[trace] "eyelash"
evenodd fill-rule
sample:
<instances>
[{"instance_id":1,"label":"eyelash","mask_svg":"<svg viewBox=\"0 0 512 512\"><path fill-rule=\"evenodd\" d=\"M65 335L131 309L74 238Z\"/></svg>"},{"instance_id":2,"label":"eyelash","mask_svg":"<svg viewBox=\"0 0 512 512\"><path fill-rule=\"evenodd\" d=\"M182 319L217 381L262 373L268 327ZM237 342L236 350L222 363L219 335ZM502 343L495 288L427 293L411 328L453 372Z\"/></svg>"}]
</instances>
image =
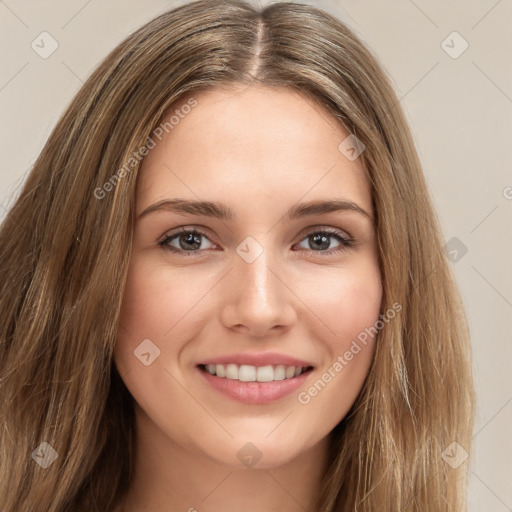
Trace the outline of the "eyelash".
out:
<instances>
[{"instance_id":1,"label":"eyelash","mask_svg":"<svg viewBox=\"0 0 512 512\"><path fill-rule=\"evenodd\" d=\"M299 241L301 242L311 236L319 234L326 235L333 238L336 238L340 245L332 249L315 251L310 249L308 252L315 253L320 253L328 255L343 251L355 246L355 240L349 236L346 236L342 231L335 228L320 228L322 229L313 230L305 234L305 236ZM191 251L179 250L169 245L168 244L175 238L185 234L190 234L202 236L209 240L209 238L207 234L196 228L190 230L182 229L165 237L162 241L157 244L163 248L163 249L172 253L185 256L195 256L204 251L199 249Z\"/></svg>"}]
</instances>

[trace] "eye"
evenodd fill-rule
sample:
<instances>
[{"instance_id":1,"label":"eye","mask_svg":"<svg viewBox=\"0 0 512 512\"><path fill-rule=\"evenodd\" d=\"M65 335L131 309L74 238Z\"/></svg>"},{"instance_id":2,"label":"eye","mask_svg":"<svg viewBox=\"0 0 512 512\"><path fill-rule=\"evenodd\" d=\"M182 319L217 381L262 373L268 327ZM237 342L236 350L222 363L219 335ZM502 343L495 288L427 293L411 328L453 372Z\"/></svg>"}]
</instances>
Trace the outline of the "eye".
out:
<instances>
[{"instance_id":1,"label":"eye","mask_svg":"<svg viewBox=\"0 0 512 512\"><path fill-rule=\"evenodd\" d=\"M309 233L303 240L309 246L305 249L315 252L320 252L325 254L329 254L338 252L354 246L355 241L343 232L335 228L323 228ZM337 245L330 247L333 239L336 241Z\"/></svg>"},{"instance_id":2,"label":"eye","mask_svg":"<svg viewBox=\"0 0 512 512\"><path fill-rule=\"evenodd\" d=\"M210 242L210 247L205 247L202 243L202 239L208 240L207 235L196 228L188 230L184 228L174 234L170 234L163 239L158 245L162 246L163 248L172 252L183 254L193 254L205 249L212 248L214 245Z\"/></svg>"},{"instance_id":3,"label":"eye","mask_svg":"<svg viewBox=\"0 0 512 512\"><path fill-rule=\"evenodd\" d=\"M197 255L204 250L216 247L209 239L206 234L196 228L190 229L182 228L178 231L167 235L158 245L163 247L165 250L182 255ZM308 233L306 237L302 239L301 244L305 241L308 247L301 247L312 252L318 252L324 254L330 254L338 252L354 246L355 242L352 238L342 231L335 228L322 228ZM204 239L208 241L210 245L205 247L203 243ZM333 239L337 245L331 248Z\"/></svg>"}]
</instances>

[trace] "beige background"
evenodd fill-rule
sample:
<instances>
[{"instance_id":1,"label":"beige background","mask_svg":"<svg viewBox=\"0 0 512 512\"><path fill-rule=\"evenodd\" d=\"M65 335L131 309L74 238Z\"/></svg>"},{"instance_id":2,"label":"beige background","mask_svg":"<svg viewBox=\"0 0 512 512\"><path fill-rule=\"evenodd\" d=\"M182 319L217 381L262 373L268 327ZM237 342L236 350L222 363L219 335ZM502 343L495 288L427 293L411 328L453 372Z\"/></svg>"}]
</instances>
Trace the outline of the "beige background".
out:
<instances>
[{"instance_id":1,"label":"beige background","mask_svg":"<svg viewBox=\"0 0 512 512\"><path fill-rule=\"evenodd\" d=\"M512 271L512 167L511 163L512 131L512 4L511 0L431 1L395 0L388 2L373 0L318 0L308 2L334 13L353 28L376 53L391 76L412 127L427 179L441 220L446 241L467 247L467 253L458 250L457 261L452 262L467 310L474 349L474 370L479 400L475 434L475 453L471 468L470 511L512 512L512 335ZM66 1L0 0L0 35L2 62L0 78L1 147L2 163L0 173L0 220L4 217L26 175L59 117L86 78L113 47L139 26L177 3L160 0ZM30 46L42 31L48 31L60 46L49 58L43 60ZM470 46L457 58L451 58L440 45L455 30ZM452 53L461 49L463 41L451 35L447 41Z\"/></svg>"}]
</instances>

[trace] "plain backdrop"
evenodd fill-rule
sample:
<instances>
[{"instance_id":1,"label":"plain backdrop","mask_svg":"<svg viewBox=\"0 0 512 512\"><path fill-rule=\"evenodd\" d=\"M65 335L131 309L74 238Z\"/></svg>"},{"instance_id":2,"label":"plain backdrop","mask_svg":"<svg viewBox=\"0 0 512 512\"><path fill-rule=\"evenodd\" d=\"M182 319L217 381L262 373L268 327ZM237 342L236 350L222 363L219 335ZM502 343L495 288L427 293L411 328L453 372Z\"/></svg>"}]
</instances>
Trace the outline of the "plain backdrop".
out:
<instances>
[{"instance_id":1,"label":"plain backdrop","mask_svg":"<svg viewBox=\"0 0 512 512\"><path fill-rule=\"evenodd\" d=\"M440 218L447 247L463 298L472 334L474 369L478 398L474 456L471 465L470 512L512 512L512 327L512 164L511 156L512 138L512 4L511 0L485 1L481 0L453 1L395 0L388 2L373 0L310 0L306 2L331 12L349 25L373 50L390 76L410 123L436 208ZM160 0L67 0L0 0L0 113L1 117L0 220L5 217L32 165L58 119L82 84L108 52L136 28L179 3ZM52 54L43 58L42 53L52 51L52 45L59 45Z\"/></svg>"}]
</instances>

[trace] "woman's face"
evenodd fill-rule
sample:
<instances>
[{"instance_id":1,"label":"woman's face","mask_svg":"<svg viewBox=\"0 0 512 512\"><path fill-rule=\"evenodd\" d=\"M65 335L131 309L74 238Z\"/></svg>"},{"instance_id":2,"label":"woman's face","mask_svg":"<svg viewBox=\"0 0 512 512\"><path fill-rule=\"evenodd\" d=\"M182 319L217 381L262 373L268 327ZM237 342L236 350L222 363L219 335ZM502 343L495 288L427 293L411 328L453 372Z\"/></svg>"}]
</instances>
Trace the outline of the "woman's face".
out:
<instances>
[{"instance_id":1,"label":"woman's face","mask_svg":"<svg viewBox=\"0 0 512 512\"><path fill-rule=\"evenodd\" d=\"M207 90L173 108L174 119L152 139L157 144L144 159L137 183L135 232L115 354L116 367L136 402L136 414L173 444L231 466L275 467L296 457L318 443L342 420L360 392L373 356L375 338L368 337L364 345L357 338L379 319L382 292L373 219L371 191L361 158L350 147L349 133L318 105L290 89L256 86ZM184 229L198 233L179 234Z\"/></svg>"}]
</instances>

